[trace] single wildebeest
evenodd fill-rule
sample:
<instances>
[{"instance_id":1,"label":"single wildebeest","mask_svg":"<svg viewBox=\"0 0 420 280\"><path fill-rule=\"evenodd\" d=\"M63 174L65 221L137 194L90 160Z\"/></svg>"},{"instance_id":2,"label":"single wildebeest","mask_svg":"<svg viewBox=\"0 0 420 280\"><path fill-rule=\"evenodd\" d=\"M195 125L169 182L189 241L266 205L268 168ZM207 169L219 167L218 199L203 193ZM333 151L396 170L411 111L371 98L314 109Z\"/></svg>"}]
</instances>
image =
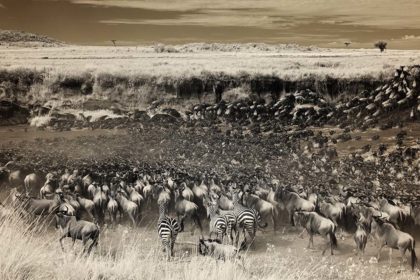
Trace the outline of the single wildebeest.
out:
<instances>
[{"instance_id":1,"label":"single wildebeest","mask_svg":"<svg viewBox=\"0 0 420 280\"><path fill-rule=\"evenodd\" d=\"M297 222L306 229L310 237L309 240L308 248L310 248L310 245L314 246L313 243L313 234L319 234L325 237L329 236L330 241L331 255L333 255L333 249L337 247L337 240L335 234L336 229L336 225L329 219L321 216L315 212L305 212L297 211L294 215ZM328 247L328 243L322 253L324 254Z\"/></svg>"},{"instance_id":2,"label":"single wildebeest","mask_svg":"<svg viewBox=\"0 0 420 280\"><path fill-rule=\"evenodd\" d=\"M276 225L277 209L269 202L257 196L257 195L246 192L243 196L243 200L245 201L244 205L253 209L257 210L263 220L267 221L265 220L271 219L273 223L273 228L275 232L277 228Z\"/></svg>"},{"instance_id":3,"label":"single wildebeest","mask_svg":"<svg viewBox=\"0 0 420 280\"><path fill-rule=\"evenodd\" d=\"M127 199L127 198L123 193L122 191L118 191L115 198L118 203L121 207L123 211L123 212L127 214L132 223L133 227L136 227L138 220L139 209L137 204Z\"/></svg>"},{"instance_id":4,"label":"single wildebeest","mask_svg":"<svg viewBox=\"0 0 420 280\"><path fill-rule=\"evenodd\" d=\"M22 195L15 194L16 198L21 202L23 207L26 211L35 215L47 215L54 212L58 210L59 206L63 203L63 196L59 194L55 194L53 199L39 199Z\"/></svg>"},{"instance_id":5,"label":"single wildebeest","mask_svg":"<svg viewBox=\"0 0 420 280\"><path fill-rule=\"evenodd\" d=\"M206 256L210 256L216 259L217 260L224 260L222 261L229 260L240 259L239 252L239 250L234 246L233 245L221 244L221 241L217 240L209 239L205 240L200 238L198 246L198 250L199 254Z\"/></svg>"},{"instance_id":6,"label":"single wildebeest","mask_svg":"<svg viewBox=\"0 0 420 280\"><path fill-rule=\"evenodd\" d=\"M354 240L356 244L357 250L357 254L361 253L364 254L366 245L367 244L368 234L368 229L366 228L366 224L361 220L360 220L355 224L357 225L357 229L354 235Z\"/></svg>"},{"instance_id":7,"label":"single wildebeest","mask_svg":"<svg viewBox=\"0 0 420 280\"><path fill-rule=\"evenodd\" d=\"M119 210L119 206L116 200L115 199L115 193L112 191L111 191L107 205L107 210L110 216L112 225L113 227L116 225L117 221L117 213Z\"/></svg>"},{"instance_id":8,"label":"single wildebeest","mask_svg":"<svg viewBox=\"0 0 420 280\"><path fill-rule=\"evenodd\" d=\"M86 250L86 245L90 238L92 242L88 249L88 253L90 253L93 247L97 246L100 232L99 226L91 222L86 221L82 220L76 220L75 216L68 215L67 210L61 210L56 213L58 225L63 229L63 235L59 238L60 245L64 253L64 247L62 241L64 238L68 237L72 238L73 243L72 245L74 246L76 239L82 240L84 248L83 252L87 251Z\"/></svg>"},{"instance_id":9,"label":"single wildebeest","mask_svg":"<svg viewBox=\"0 0 420 280\"><path fill-rule=\"evenodd\" d=\"M403 263L405 258L405 253L408 249L411 253L411 267L414 272L415 265L417 261L415 250L415 241L413 237L409 234L401 231L395 228L392 224L388 222L382 217L374 216L372 224L372 233L378 242L378 253L377 257L378 261L379 261L382 248L387 245L390 249L390 258L389 260L391 264L392 249L397 249L400 251Z\"/></svg>"},{"instance_id":10,"label":"single wildebeest","mask_svg":"<svg viewBox=\"0 0 420 280\"><path fill-rule=\"evenodd\" d=\"M307 200L302 198L295 192L291 190L288 190L284 188L279 188L276 193L276 198L280 204L281 209L282 208L286 208L289 214L291 224L294 226L294 212L297 211L304 211L308 212L315 211L315 204Z\"/></svg>"},{"instance_id":11,"label":"single wildebeest","mask_svg":"<svg viewBox=\"0 0 420 280\"><path fill-rule=\"evenodd\" d=\"M27 194L31 194L34 189L38 189L39 186L39 189L42 185L42 184L41 180L37 174L33 173L31 173L26 176L24 180L24 185L26 193Z\"/></svg>"},{"instance_id":12,"label":"single wildebeest","mask_svg":"<svg viewBox=\"0 0 420 280\"><path fill-rule=\"evenodd\" d=\"M404 213L403 209L395 205L392 201L388 201L387 199L382 199L379 203L380 207L379 210L383 212L388 214L389 216L388 220L394 224L400 226L402 223L404 219Z\"/></svg>"}]
</instances>

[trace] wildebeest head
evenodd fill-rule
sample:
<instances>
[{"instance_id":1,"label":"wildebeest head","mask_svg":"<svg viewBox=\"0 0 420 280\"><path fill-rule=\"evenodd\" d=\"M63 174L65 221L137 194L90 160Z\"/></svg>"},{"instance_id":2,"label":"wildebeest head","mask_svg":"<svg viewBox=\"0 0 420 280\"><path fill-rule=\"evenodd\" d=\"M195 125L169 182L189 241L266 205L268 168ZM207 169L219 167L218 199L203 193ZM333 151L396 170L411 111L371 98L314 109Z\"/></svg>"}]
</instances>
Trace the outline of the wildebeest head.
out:
<instances>
[{"instance_id":1,"label":"wildebeest head","mask_svg":"<svg viewBox=\"0 0 420 280\"><path fill-rule=\"evenodd\" d=\"M309 214L308 212L300 211L296 211L294 214L294 219L296 223L297 224L301 225L305 224L308 220L309 218Z\"/></svg>"},{"instance_id":2,"label":"wildebeest head","mask_svg":"<svg viewBox=\"0 0 420 280\"><path fill-rule=\"evenodd\" d=\"M209 254L210 253L209 248L206 244L204 240L200 238L198 246L198 250L199 254L205 256Z\"/></svg>"},{"instance_id":3,"label":"wildebeest head","mask_svg":"<svg viewBox=\"0 0 420 280\"><path fill-rule=\"evenodd\" d=\"M198 249L199 254L203 255L204 256L210 255L214 251L214 247L216 243L221 245L221 241L217 239L204 239L200 238L199 240Z\"/></svg>"}]
</instances>

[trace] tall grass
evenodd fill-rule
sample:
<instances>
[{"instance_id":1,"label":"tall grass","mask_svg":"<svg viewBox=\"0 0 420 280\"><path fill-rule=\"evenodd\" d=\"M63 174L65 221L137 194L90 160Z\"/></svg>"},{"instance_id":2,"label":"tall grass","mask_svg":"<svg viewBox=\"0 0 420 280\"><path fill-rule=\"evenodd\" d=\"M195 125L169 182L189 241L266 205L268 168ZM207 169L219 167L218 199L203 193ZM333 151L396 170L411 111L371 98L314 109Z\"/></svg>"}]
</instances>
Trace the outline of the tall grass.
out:
<instances>
[{"instance_id":1,"label":"tall grass","mask_svg":"<svg viewBox=\"0 0 420 280\"><path fill-rule=\"evenodd\" d=\"M409 272L398 273L375 264L365 263L361 265L358 261L350 258L344 262L339 262L333 257L317 257L309 256L305 250L294 252L290 249L286 251L268 244L265 252L247 254L243 255L244 261L217 261L208 257L197 256L194 246L186 247L182 243L185 236L181 235L175 249L176 254L173 260L167 261L161 250L154 231L150 227L135 229L131 229L121 226L116 229L106 229L102 230L98 248L94 249L92 255L84 255L79 242L72 250L70 239L64 240L65 253L61 251L58 241L60 233L52 228L45 219L34 219L29 217L23 217L17 212L12 211L4 215L0 215L0 279L64 279L69 280L92 279L169 279L206 279L211 280L230 279L234 280L261 279L377 279L416 279L416 274ZM0 214L5 209L0 206Z\"/></svg>"}]
</instances>

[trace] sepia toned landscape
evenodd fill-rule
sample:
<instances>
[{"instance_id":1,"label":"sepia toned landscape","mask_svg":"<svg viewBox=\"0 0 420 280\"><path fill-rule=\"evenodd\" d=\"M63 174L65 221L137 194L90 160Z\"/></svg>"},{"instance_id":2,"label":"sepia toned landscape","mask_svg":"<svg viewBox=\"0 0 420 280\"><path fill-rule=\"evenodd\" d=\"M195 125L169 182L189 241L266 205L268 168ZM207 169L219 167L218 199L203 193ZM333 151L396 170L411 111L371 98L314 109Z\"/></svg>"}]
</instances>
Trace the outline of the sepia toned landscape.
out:
<instances>
[{"instance_id":1,"label":"sepia toned landscape","mask_svg":"<svg viewBox=\"0 0 420 280\"><path fill-rule=\"evenodd\" d=\"M336 1L265 1L237 3L198 1L46 1L0 1L0 45L0 279L419 279L420 269L418 262L420 231L420 54L416 48L418 4L414 1L383 1L381 9L373 10L374 1ZM78 12L71 18L36 20L35 15L60 15L62 9ZM125 28L144 26L143 37ZM53 21L62 31L45 28ZM36 10L24 20L21 13ZM278 39L277 29L288 34Z\"/></svg>"}]
</instances>

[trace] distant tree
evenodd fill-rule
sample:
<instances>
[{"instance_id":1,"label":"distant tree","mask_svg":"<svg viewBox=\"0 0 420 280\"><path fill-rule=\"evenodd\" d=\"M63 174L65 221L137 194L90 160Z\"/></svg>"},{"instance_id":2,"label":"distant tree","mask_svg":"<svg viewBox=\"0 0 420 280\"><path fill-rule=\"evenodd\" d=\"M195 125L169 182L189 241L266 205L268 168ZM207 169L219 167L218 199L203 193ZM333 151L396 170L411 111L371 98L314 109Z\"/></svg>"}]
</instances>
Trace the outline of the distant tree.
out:
<instances>
[{"instance_id":1,"label":"distant tree","mask_svg":"<svg viewBox=\"0 0 420 280\"><path fill-rule=\"evenodd\" d=\"M111 40L112 44L113 42L114 47L116 47L116 40Z\"/></svg>"},{"instance_id":2,"label":"distant tree","mask_svg":"<svg viewBox=\"0 0 420 280\"><path fill-rule=\"evenodd\" d=\"M387 46L387 42L383 41L379 41L375 43L374 46L374 47L378 48L382 53L386 48Z\"/></svg>"},{"instance_id":3,"label":"distant tree","mask_svg":"<svg viewBox=\"0 0 420 280\"><path fill-rule=\"evenodd\" d=\"M344 43L346 47L350 47L348 46L351 45L351 42L346 42Z\"/></svg>"}]
</instances>

